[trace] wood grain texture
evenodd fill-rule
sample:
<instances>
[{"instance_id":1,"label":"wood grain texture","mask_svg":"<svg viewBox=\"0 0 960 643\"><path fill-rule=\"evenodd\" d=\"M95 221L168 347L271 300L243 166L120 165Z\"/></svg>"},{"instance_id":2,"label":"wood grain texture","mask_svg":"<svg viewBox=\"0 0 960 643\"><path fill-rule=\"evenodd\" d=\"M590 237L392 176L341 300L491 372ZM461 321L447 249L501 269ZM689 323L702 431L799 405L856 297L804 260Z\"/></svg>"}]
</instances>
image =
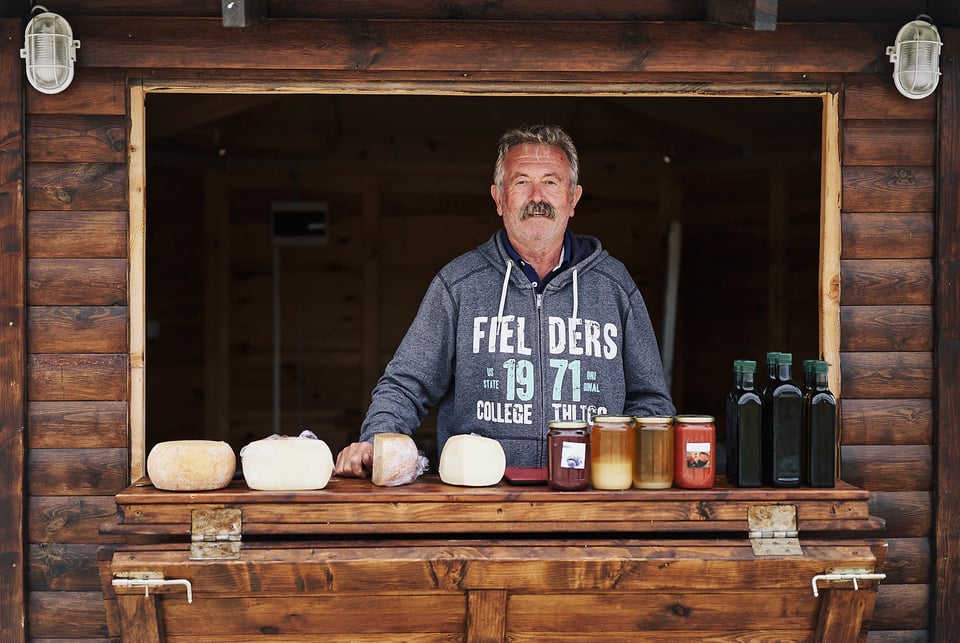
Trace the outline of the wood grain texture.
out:
<instances>
[{"instance_id":1,"label":"wood grain texture","mask_svg":"<svg viewBox=\"0 0 960 643\"><path fill-rule=\"evenodd\" d=\"M929 585L923 584L881 584L878 590L873 622L873 630L920 630L925 629L930 625L929 614L931 589Z\"/></svg>"},{"instance_id":2,"label":"wood grain texture","mask_svg":"<svg viewBox=\"0 0 960 643\"><path fill-rule=\"evenodd\" d=\"M879 445L919 444L932 445L934 438L934 423L933 400L928 398L914 399L855 399L845 398L840 401L841 410L842 440L844 445L870 444Z\"/></svg>"},{"instance_id":3,"label":"wood grain texture","mask_svg":"<svg viewBox=\"0 0 960 643\"><path fill-rule=\"evenodd\" d=\"M933 303L934 285L934 277L932 261L924 259L857 259L859 260L841 260L841 302L843 306L872 305L929 305Z\"/></svg>"},{"instance_id":4,"label":"wood grain texture","mask_svg":"<svg viewBox=\"0 0 960 643\"><path fill-rule=\"evenodd\" d=\"M877 352L892 351L927 352L934 349L933 310L931 306L842 306L840 310L840 350L846 352L873 351Z\"/></svg>"},{"instance_id":5,"label":"wood grain texture","mask_svg":"<svg viewBox=\"0 0 960 643\"><path fill-rule=\"evenodd\" d=\"M42 114L65 115L106 115L125 116L127 112L126 87L126 69L115 68L94 69L84 68L67 91L54 95L49 95L33 91L27 92L25 96L26 113L32 116ZM83 53L78 53L78 65L83 66ZM76 9L71 7L70 14Z\"/></svg>"},{"instance_id":6,"label":"wood grain texture","mask_svg":"<svg viewBox=\"0 0 960 643\"><path fill-rule=\"evenodd\" d=\"M121 115L83 115L67 114L47 115L31 115L28 120L26 156L27 163L44 162L80 162L121 163L125 162L127 148L125 118Z\"/></svg>"},{"instance_id":7,"label":"wood grain texture","mask_svg":"<svg viewBox=\"0 0 960 643\"><path fill-rule=\"evenodd\" d=\"M31 401L27 408L29 431L27 435L27 448L69 448L81 444L87 448L109 447L118 448L127 446L127 404L123 401L105 401L61 402Z\"/></svg>"},{"instance_id":8,"label":"wood grain texture","mask_svg":"<svg viewBox=\"0 0 960 643\"><path fill-rule=\"evenodd\" d=\"M28 308L28 352L33 353L67 353L74 352L97 353L118 353L127 350L127 308L118 306L33 306Z\"/></svg>"},{"instance_id":9,"label":"wood grain texture","mask_svg":"<svg viewBox=\"0 0 960 643\"><path fill-rule=\"evenodd\" d=\"M43 354L29 356L27 370L28 391L31 401L120 401L127 399L128 379L128 356L123 354Z\"/></svg>"},{"instance_id":10,"label":"wood grain texture","mask_svg":"<svg viewBox=\"0 0 960 643\"><path fill-rule=\"evenodd\" d=\"M960 65L957 60L960 29L949 29L943 36L952 39L945 47L941 57L942 75L938 104L940 114L938 160L937 242L938 274L936 289L936 347L937 361L935 370L937 409L937 471L936 484L939 491L936 508L937 524L935 547L937 562L934 575L933 626L931 633L935 640L946 640L960 631L960 369L960 232L957 225L957 215L960 210Z\"/></svg>"},{"instance_id":11,"label":"wood grain texture","mask_svg":"<svg viewBox=\"0 0 960 643\"><path fill-rule=\"evenodd\" d=\"M904 99L896 89L891 77L885 74L849 74L844 89L844 103L843 118L853 120L884 120L935 121L937 116L936 100L914 100Z\"/></svg>"},{"instance_id":12,"label":"wood grain texture","mask_svg":"<svg viewBox=\"0 0 960 643\"><path fill-rule=\"evenodd\" d=\"M843 479L849 483L875 491L929 491L933 486L932 449L928 446L883 446L843 446L841 450Z\"/></svg>"},{"instance_id":13,"label":"wood grain texture","mask_svg":"<svg viewBox=\"0 0 960 643\"><path fill-rule=\"evenodd\" d=\"M27 214L27 247L29 256L34 259L54 258L125 258L127 254L127 213L123 211L85 211L81 212L36 210Z\"/></svg>"},{"instance_id":14,"label":"wood grain texture","mask_svg":"<svg viewBox=\"0 0 960 643\"><path fill-rule=\"evenodd\" d=\"M886 526L885 535L891 538L911 538L933 535L933 494L928 491L877 491L872 493L869 505L872 514L884 520Z\"/></svg>"},{"instance_id":15,"label":"wood grain texture","mask_svg":"<svg viewBox=\"0 0 960 643\"><path fill-rule=\"evenodd\" d=\"M878 166L843 166L843 211L848 212L933 212L936 192L934 170L928 167Z\"/></svg>"},{"instance_id":16,"label":"wood grain texture","mask_svg":"<svg viewBox=\"0 0 960 643\"><path fill-rule=\"evenodd\" d=\"M115 494L125 486L127 479L128 464L126 456L126 449L33 449L28 452L26 479L30 494L38 496L81 496L88 495L99 496Z\"/></svg>"},{"instance_id":17,"label":"wood grain texture","mask_svg":"<svg viewBox=\"0 0 960 643\"><path fill-rule=\"evenodd\" d=\"M97 551L99 544L68 544L52 542L29 545L28 549L29 571L28 581L32 591L100 591L100 586Z\"/></svg>"},{"instance_id":18,"label":"wood grain texture","mask_svg":"<svg viewBox=\"0 0 960 643\"><path fill-rule=\"evenodd\" d=\"M95 639L107 636L104 602L102 591L85 592L52 591L48 592L29 592L28 617L27 627L32 639L38 638L62 639L68 630L71 638L86 638ZM67 619L67 630L63 624Z\"/></svg>"},{"instance_id":19,"label":"wood grain texture","mask_svg":"<svg viewBox=\"0 0 960 643\"><path fill-rule=\"evenodd\" d=\"M382 71L436 68L441 60L443 69L463 72L508 70L512 72L635 71L682 73L694 68L705 73L792 72L801 74L811 69L838 72L857 72L872 68L890 36L888 30L860 24L819 25L815 30L785 23L773 33L717 28L703 23L581 22L550 21L531 28L530 23L506 21L354 21L319 21L312 24L308 39L295 21L271 20L270 29L244 29L225 40L220 19L127 18L122 21L106 21L77 16L71 23L76 33L84 33L83 67L113 67L119 59L129 67L175 68L188 65L195 68L358 70ZM841 50L833 45L840 40L846 44Z\"/></svg>"},{"instance_id":20,"label":"wood grain texture","mask_svg":"<svg viewBox=\"0 0 960 643\"><path fill-rule=\"evenodd\" d=\"M30 306L53 305L104 306L126 305L127 292L127 262L122 259L36 259L30 261L28 267L27 296Z\"/></svg>"},{"instance_id":21,"label":"wood grain texture","mask_svg":"<svg viewBox=\"0 0 960 643\"><path fill-rule=\"evenodd\" d=\"M847 398L878 398L905 399L932 398L934 385L934 375L933 354L929 352L904 353L892 352L851 352L841 354L841 371L843 396Z\"/></svg>"},{"instance_id":22,"label":"wood grain texture","mask_svg":"<svg viewBox=\"0 0 960 643\"><path fill-rule=\"evenodd\" d=\"M29 163L28 167L26 193L27 207L32 210L124 210L127 206L126 186L127 182L126 164L118 163Z\"/></svg>"},{"instance_id":23,"label":"wood grain texture","mask_svg":"<svg viewBox=\"0 0 960 643\"><path fill-rule=\"evenodd\" d=\"M905 166L934 167L937 146L936 131L936 122L931 120L917 121L902 121L852 120L848 118L843 123L843 143L842 156L845 164L853 166Z\"/></svg>"},{"instance_id":24,"label":"wood grain texture","mask_svg":"<svg viewBox=\"0 0 960 643\"><path fill-rule=\"evenodd\" d=\"M2 385L0 396L0 640L17 642L25 638L24 545L21 526L24 520L23 481L25 400L26 311L24 295L26 253L25 240L25 206L23 196L24 167L23 163L24 129L22 110L24 80L19 59L19 44L23 33L20 19L2 19L0 23L0 381Z\"/></svg>"},{"instance_id":25,"label":"wood grain texture","mask_svg":"<svg viewBox=\"0 0 960 643\"><path fill-rule=\"evenodd\" d=\"M116 504L112 495L104 496L44 496L32 495L29 499L28 511L27 538L29 543L91 543L100 542L99 530L102 525L116 522L117 516Z\"/></svg>"},{"instance_id":26,"label":"wood grain texture","mask_svg":"<svg viewBox=\"0 0 960 643\"><path fill-rule=\"evenodd\" d=\"M914 213L871 213L849 212L842 216L842 254L844 259L928 259L934 256L934 216L932 212Z\"/></svg>"}]
</instances>

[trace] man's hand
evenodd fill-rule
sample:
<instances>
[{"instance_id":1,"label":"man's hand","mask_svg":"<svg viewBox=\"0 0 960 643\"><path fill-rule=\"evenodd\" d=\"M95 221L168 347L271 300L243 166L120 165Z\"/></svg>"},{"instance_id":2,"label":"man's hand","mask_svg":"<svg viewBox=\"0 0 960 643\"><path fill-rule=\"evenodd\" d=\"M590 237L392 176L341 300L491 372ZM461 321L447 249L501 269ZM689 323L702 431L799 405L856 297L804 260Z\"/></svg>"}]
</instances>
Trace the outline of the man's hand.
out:
<instances>
[{"instance_id":1,"label":"man's hand","mask_svg":"<svg viewBox=\"0 0 960 643\"><path fill-rule=\"evenodd\" d=\"M373 444L365 441L352 443L346 447L338 454L335 465L335 474L345 476L363 478L368 476L372 470L373 456Z\"/></svg>"}]
</instances>

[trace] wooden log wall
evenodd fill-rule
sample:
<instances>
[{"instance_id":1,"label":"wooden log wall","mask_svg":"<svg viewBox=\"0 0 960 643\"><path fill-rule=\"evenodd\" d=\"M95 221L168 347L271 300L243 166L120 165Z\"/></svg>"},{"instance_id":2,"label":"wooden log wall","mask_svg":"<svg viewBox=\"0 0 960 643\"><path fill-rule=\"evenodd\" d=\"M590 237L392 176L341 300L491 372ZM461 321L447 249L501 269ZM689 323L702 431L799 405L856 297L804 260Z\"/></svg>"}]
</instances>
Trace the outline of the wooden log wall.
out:
<instances>
[{"instance_id":1,"label":"wooden log wall","mask_svg":"<svg viewBox=\"0 0 960 643\"><path fill-rule=\"evenodd\" d=\"M243 33L229 43L217 22L141 19L77 20L73 28L84 41L81 71L68 93L50 97L27 91L25 143L26 173L26 382L25 555L27 559L26 631L32 640L107 640L106 619L97 572L98 526L114 518L113 496L126 485L129 476L128 235L127 78L185 76L202 85L228 60L239 83L278 76L268 63L288 69L290 83L316 83L320 65L331 78L368 82L370 67L387 79L407 81L445 61L435 80L485 69L490 83L509 81L514 89L557 72L588 79L601 70L627 84L704 83L721 92L736 86L788 84L809 73L805 81L841 84L843 179L841 310L843 477L872 491L874 512L887 521L887 579L880 587L870 641L925 641L929 624L933 483L932 461L934 426L932 312L934 289L935 101L908 101L895 93L881 54L895 29L848 25L808 28L787 25L761 37L705 26L632 25L546 28L539 32L522 63L513 52L518 40L512 26L455 24L423 46L424 32L400 23L384 26L377 34L349 32L328 24L298 56L284 47L303 40L303 29L291 20L265 32ZM557 70L556 43L583 45L592 55L566 57ZM7 430L18 398L4 397L4 450L18 438ZM3 265L4 289L15 291L16 251ZM647 56L608 46L613 42L644 42ZM0 117L4 133L18 129L5 108ZM16 491L4 471L4 499ZM5 165L3 195L8 194L11 174ZM677 43L685 43L685 55L676 55ZM0 527L6 545L11 527ZM3 368L17 369L4 354ZM4 235L12 229L4 213Z\"/></svg>"}]
</instances>

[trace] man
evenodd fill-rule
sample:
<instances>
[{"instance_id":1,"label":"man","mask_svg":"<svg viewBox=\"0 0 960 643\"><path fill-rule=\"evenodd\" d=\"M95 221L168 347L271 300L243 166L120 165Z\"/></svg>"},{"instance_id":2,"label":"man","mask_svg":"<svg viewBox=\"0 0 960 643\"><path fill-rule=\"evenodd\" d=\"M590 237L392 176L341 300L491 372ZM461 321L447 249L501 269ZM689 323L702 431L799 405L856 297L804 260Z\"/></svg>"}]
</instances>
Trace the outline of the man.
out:
<instances>
[{"instance_id":1,"label":"man","mask_svg":"<svg viewBox=\"0 0 960 643\"><path fill-rule=\"evenodd\" d=\"M365 477L372 465L373 435L384 432L412 433L433 405L439 405L437 419L438 454L451 435L475 433L499 440L505 450L508 466L545 466L547 423L557 420L589 421L596 414L669 415L676 413L664 380L657 344L642 296L623 264L609 255L594 237L576 235L566 229L583 191L578 182L578 154L570 137L560 127L539 125L507 131L501 138L491 193L504 226L484 244L452 261L433 279L415 319L375 389L358 441L337 454L336 474Z\"/></svg>"}]
</instances>

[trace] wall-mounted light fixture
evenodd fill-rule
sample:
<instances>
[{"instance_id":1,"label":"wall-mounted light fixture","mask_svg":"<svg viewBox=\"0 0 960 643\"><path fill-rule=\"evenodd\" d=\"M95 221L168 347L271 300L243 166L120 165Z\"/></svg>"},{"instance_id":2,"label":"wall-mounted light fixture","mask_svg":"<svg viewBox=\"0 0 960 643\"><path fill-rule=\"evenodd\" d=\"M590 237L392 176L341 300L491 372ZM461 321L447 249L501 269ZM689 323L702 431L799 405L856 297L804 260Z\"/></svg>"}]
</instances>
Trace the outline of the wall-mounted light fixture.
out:
<instances>
[{"instance_id":1,"label":"wall-mounted light fixture","mask_svg":"<svg viewBox=\"0 0 960 643\"><path fill-rule=\"evenodd\" d=\"M906 24L899 30L894 46L887 46L886 53L894 67L893 76L896 88L903 96L913 99L925 98L934 92L939 82L939 59L942 43L938 30L932 23L930 16L920 14L917 19Z\"/></svg>"},{"instance_id":2,"label":"wall-mounted light fixture","mask_svg":"<svg viewBox=\"0 0 960 643\"><path fill-rule=\"evenodd\" d=\"M38 91L48 94L56 94L66 89L73 80L76 51L80 46L80 41L73 39L72 29L67 21L59 15L49 12L43 5L34 5L32 12L32 17L25 30L24 48L20 50L21 58L25 59L26 73L29 83Z\"/></svg>"}]
</instances>

